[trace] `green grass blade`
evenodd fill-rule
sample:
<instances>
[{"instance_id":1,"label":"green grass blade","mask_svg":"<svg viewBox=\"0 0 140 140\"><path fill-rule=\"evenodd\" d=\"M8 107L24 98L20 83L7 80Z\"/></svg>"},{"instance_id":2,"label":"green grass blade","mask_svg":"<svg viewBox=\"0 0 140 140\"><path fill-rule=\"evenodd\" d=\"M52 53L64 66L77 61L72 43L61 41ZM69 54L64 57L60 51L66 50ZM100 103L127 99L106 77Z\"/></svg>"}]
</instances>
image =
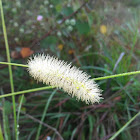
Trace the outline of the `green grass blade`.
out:
<instances>
[{"instance_id":1,"label":"green grass blade","mask_svg":"<svg viewBox=\"0 0 140 140\"><path fill-rule=\"evenodd\" d=\"M10 63L11 62L10 55L9 47L8 42L7 33L5 23L4 15L3 11L2 0L0 0L0 5L1 13L2 25L4 36L5 43L6 49L6 53L8 62ZM17 129L16 114L16 107L15 100L15 96L12 96L13 107L14 121L15 135L17 138ZM11 65L8 65L9 72L10 82L11 90L12 94L14 91L14 87L13 78L12 69Z\"/></svg>"},{"instance_id":2,"label":"green grass blade","mask_svg":"<svg viewBox=\"0 0 140 140\"><path fill-rule=\"evenodd\" d=\"M24 95L22 95L21 98L18 109L17 118L17 129L19 126L19 121L20 113L23 101L24 97ZM19 132L18 130L18 135L17 140L19 139Z\"/></svg>"},{"instance_id":3,"label":"green grass blade","mask_svg":"<svg viewBox=\"0 0 140 140\"><path fill-rule=\"evenodd\" d=\"M0 124L0 140L4 140L2 131L1 126Z\"/></svg>"},{"instance_id":4,"label":"green grass blade","mask_svg":"<svg viewBox=\"0 0 140 140\"><path fill-rule=\"evenodd\" d=\"M124 131L131 122L139 115L140 115L140 112L138 112L135 116L130 119L126 124L113 135L109 140L114 140L120 133Z\"/></svg>"},{"instance_id":5,"label":"green grass blade","mask_svg":"<svg viewBox=\"0 0 140 140\"><path fill-rule=\"evenodd\" d=\"M11 140L10 129L8 114L6 114L6 106L7 108L6 103L7 102L3 101L3 122L4 132L5 140Z\"/></svg>"},{"instance_id":6,"label":"green grass blade","mask_svg":"<svg viewBox=\"0 0 140 140\"><path fill-rule=\"evenodd\" d=\"M17 123L18 125L20 113L22 104L23 103L24 95L22 95L20 101L18 109L17 118Z\"/></svg>"},{"instance_id":7,"label":"green grass blade","mask_svg":"<svg viewBox=\"0 0 140 140\"><path fill-rule=\"evenodd\" d=\"M8 114L9 112L7 107L8 107L10 106L6 103L8 103L3 97L2 102L2 106L3 110L2 110L3 124L4 134L5 140L11 140L10 129ZM1 90L1 94L4 94L2 88Z\"/></svg>"},{"instance_id":8,"label":"green grass blade","mask_svg":"<svg viewBox=\"0 0 140 140\"><path fill-rule=\"evenodd\" d=\"M46 113L48 109L50 103L52 99L52 98L56 92L56 89L50 96L46 103L43 114L42 115L41 122L43 122L45 118ZM39 140L40 132L41 132L42 124L40 124L37 131L36 139L34 140Z\"/></svg>"},{"instance_id":9,"label":"green grass blade","mask_svg":"<svg viewBox=\"0 0 140 140\"><path fill-rule=\"evenodd\" d=\"M29 134L27 140L31 140L31 138L36 131L36 128L32 130Z\"/></svg>"},{"instance_id":10,"label":"green grass blade","mask_svg":"<svg viewBox=\"0 0 140 140\"><path fill-rule=\"evenodd\" d=\"M92 136L94 123L94 119L92 115L88 115L89 127L89 140L92 140Z\"/></svg>"}]
</instances>

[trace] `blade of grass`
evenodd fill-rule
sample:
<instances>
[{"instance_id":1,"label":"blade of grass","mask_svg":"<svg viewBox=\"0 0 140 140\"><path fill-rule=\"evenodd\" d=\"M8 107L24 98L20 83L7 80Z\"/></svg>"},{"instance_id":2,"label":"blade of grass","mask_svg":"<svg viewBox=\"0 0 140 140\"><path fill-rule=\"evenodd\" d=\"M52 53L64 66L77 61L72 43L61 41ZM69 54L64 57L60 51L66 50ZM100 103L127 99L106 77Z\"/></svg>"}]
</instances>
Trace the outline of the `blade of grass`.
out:
<instances>
[{"instance_id":1,"label":"blade of grass","mask_svg":"<svg viewBox=\"0 0 140 140\"><path fill-rule=\"evenodd\" d=\"M114 117L115 123L118 128L121 128L121 125L118 117L117 114L114 113ZM126 138L126 134L125 133L121 133L120 138L121 139L125 139Z\"/></svg>"},{"instance_id":2,"label":"blade of grass","mask_svg":"<svg viewBox=\"0 0 140 140\"><path fill-rule=\"evenodd\" d=\"M1 126L0 124L0 140L4 140L2 131Z\"/></svg>"},{"instance_id":3,"label":"blade of grass","mask_svg":"<svg viewBox=\"0 0 140 140\"><path fill-rule=\"evenodd\" d=\"M8 62L10 63L11 62L10 55L9 47L8 42L7 33L5 24L4 15L3 11L2 0L0 0L0 5L1 13L2 25L4 36L5 43L6 49L6 53ZM12 98L13 106L14 122L15 134L16 140L17 140L17 136L18 138L17 133L17 129L16 114L16 106L15 101L15 97L13 94ZM12 69L11 65L8 65L9 72L10 82L11 90L12 94L14 91L14 87L13 78Z\"/></svg>"},{"instance_id":4,"label":"blade of grass","mask_svg":"<svg viewBox=\"0 0 140 140\"><path fill-rule=\"evenodd\" d=\"M55 124L56 124L55 127L57 129L58 129L60 122L60 117L58 117L58 118ZM56 136L55 132L52 137L52 139L55 139L55 134Z\"/></svg>"},{"instance_id":5,"label":"blade of grass","mask_svg":"<svg viewBox=\"0 0 140 140\"><path fill-rule=\"evenodd\" d=\"M52 99L52 98L56 92L58 90L54 90L54 93L53 91L46 103L43 114L42 115L41 122L43 122L45 118L46 113L48 109L50 103ZM39 140L40 132L41 132L42 124L40 124L37 131L36 139L34 140ZM63 138L60 139L63 140Z\"/></svg>"},{"instance_id":6,"label":"blade of grass","mask_svg":"<svg viewBox=\"0 0 140 140\"><path fill-rule=\"evenodd\" d=\"M22 95L20 101L18 109L17 118L17 123L18 125L20 113L22 104L23 103L24 95Z\"/></svg>"},{"instance_id":7,"label":"blade of grass","mask_svg":"<svg viewBox=\"0 0 140 140\"><path fill-rule=\"evenodd\" d=\"M92 136L94 123L94 119L93 116L89 115L88 114L89 127L89 140L92 140Z\"/></svg>"},{"instance_id":8,"label":"blade of grass","mask_svg":"<svg viewBox=\"0 0 140 140\"><path fill-rule=\"evenodd\" d=\"M3 119L4 131L5 139L7 140L11 140L10 130L9 125L10 127L9 123L8 114L7 116L5 109L6 111L5 103L7 103L3 101Z\"/></svg>"},{"instance_id":9,"label":"blade of grass","mask_svg":"<svg viewBox=\"0 0 140 140\"><path fill-rule=\"evenodd\" d=\"M109 140L114 140L120 133L124 131L127 127L136 117L140 115L140 112L138 112L135 116L130 119L127 123L114 134Z\"/></svg>"},{"instance_id":10,"label":"blade of grass","mask_svg":"<svg viewBox=\"0 0 140 140\"><path fill-rule=\"evenodd\" d=\"M70 140L73 140L76 132L77 131L77 127L72 131L71 138Z\"/></svg>"},{"instance_id":11,"label":"blade of grass","mask_svg":"<svg viewBox=\"0 0 140 140\"><path fill-rule=\"evenodd\" d=\"M27 140L31 140L31 138L36 131L36 128L32 130L29 134Z\"/></svg>"},{"instance_id":12,"label":"blade of grass","mask_svg":"<svg viewBox=\"0 0 140 140\"><path fill-rule=\"evenodd\" d=\"M67 114L63 123L63 127L62 125L63 129L62 127L63 130L64 128L65 127L70 116L69 113L68 116Z\"/></svg>"},{"instance_id":13,"label":"blade of grass","mask_svg":"<svg viewBox=\"0 0 140 140\"><path fill-rule=\"evenodd\" d=\"M87 69L85 70L89 69L93 69L102 71L107 73L112 74L112 72L104 68L95 66L82 66L81 69Z\"/></svg>"},{"instance_id":14,"label":"blade of grass","mask_svg":"<svg viewBox=\"0 0 140 140\"><path fill-rule=\"evenodd\" d=\"M25 113L21 111L22 115L23 114L28 118L32 120L37 123L41 124L46 127L55 132L59 137L60 139L62 137L58 131L57 130L57 129L45 123L44 123L30 115ZM27 128L26 127L26 129L27 129Z\"/></svg>"},{"instance_id":15,"label":"blade of grass","mask_svg":"<svg viewBox=\"0 0 140 140\"><path fill-rule=\"evenodd\" d=\"M19 129L19 119L21 108L23 102L24 96L25 95L22 95L20 101L18 109L17 118L17 126ZM19 137L19 132L16 133L18 133L18 137ZM17 139L18 139L19 138L17 138Z\"/></svg>"},{"instance_id":16,"label":"blade of grass","mask_svg":"<svg viewBox=\"0 0 140 140\"><path fill-rule=\"evenodd\" d=\"M138 29L135 33L133 40L133 41L130 53L129 64L130 66L132 58L135 45L136 45L138 36Z\"/></svg>"},{"instance_id":17,"label":"blade of grass","mask_svg":"<svg viewBox=\"0 0 140 140\"><path fill-rule=\"evenodd\" d=\"M7 107L6 109L7 105L6 107L6 102L4 98L2 100L3 111L2 109L3 124L4 132L4 136L6 140L11 140L10 130L9 125L8 114L6 112ZM3 96L4 93L2 89L1 88L1 93ZM0 138L0 140L1 140L1 139Z\"/></svg>"}]
</instances>

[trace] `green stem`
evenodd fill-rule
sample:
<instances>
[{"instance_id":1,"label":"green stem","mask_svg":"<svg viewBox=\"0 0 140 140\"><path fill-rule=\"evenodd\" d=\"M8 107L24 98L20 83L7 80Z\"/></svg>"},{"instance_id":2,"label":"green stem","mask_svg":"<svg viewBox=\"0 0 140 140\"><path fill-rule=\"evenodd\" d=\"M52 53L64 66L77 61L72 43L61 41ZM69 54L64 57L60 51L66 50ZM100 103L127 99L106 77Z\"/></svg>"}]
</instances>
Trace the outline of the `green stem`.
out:
<instances>
[{"instance_id":1,"label":"green stem","mask_svg":"<svg viewBox=\"0 0 140 140\"><path fill-rule=\"evenodd\" d=\"M49 87L44 87L32 89L21 91L7 94L3 95L0 96L0 98L7 97L14 95L17 95L27 93L38 91L43 90L55 88L54 86L47 86Z\"/></svg>"},{"instance_id":2,"label":"green stem","mask_svg":"<svg viewBox=\"0 0 140 140\"><path fill-rule=\"evenodd\" d=\"M55 86L47 86L49 87L44 87L32 89L22 91L11 93L5 95L1 95L0 98L7 97L9 96L22 94L30 92L38 91L52 88L55 88ZM93 79L95 80L100 80L112 78L117 77L125 76L137 74L140 74L140 71L133 71L135 72L131 72L119 74L108 76L96 78Z\"/></svg>"},{"instance_id":3,"label":"green stem","mask_svg":"<svg viewBox=\"0 0 140 140\"><path fill-rule=\"evenodd\" d=\"M0 0L0 5L1 13L2 25L4 36L5 43L6 49L7 59L9 63L11 62L10 57L10 53L9 48L7 35L5 23L3 10L2 1L3 0ZM16 113L16 107L15 100L15 96L12 96L13 110L14 118L15 132L16 140L18 135L17 134L17 128ZM9 73L10 80L11 92L13 93L14 92L14 88L13 79L12 69L11 65L8 65Z\"/></svg>"},{"instance_id":4,"label":"green stem","mask_svg":"<svg viewBox=\"0 0 140 140\"><path fill-rule=\"evenodd\" d=\"M140 116L140 112L138 112L135 116L130 119L126 124L113 135L109 140L114 140L123 130L124 132L124 129L136 118L139 114Z\"/></svg>"},{"instance_id":5,"label":"green stem","mask_svg":"<svg viewBox=\"0 0 140 140\"><path fill-rule=\"evenodd\" d=\"M96 78L93 79L95 80L102 80L112 78L119 77L132 75L136 74L140 74L140 71L132 71L134 72L130 72L118 74L107 76Z\"/></svg>"},{"instance_id":6,"label":"green stem","mask_svg":"<svg viewBox=\"0 0 140 140\"><path fill-rule=\"evenodd\" d=\"M0 64L3 64L16 66L24 67L28 67L28 65L19 64L15 63L2 62L0 62Z\"/></svg>"},{"instance_id":7,"label":"green stem","mask_svg":"<svg viewBox=\"0 0 140 140\"><path fill-rule=\"evenodd\" d=\"M44 122L45 116L46 116L49 105L52 99L52 98L56 92L58 90L56 90L52 92L49 98L46 102L46 103L43 114L42 115L41 122ZM42 128L42 124L39 124L39 125L36 136L35 140L39 140L40 133Z\"/></svg>"},{"instance_id":8,"label":"green stem","mask_svg":"<svg viewBox=\"0 0 140 140\"><path fill-rule=\"evenodd\" d=\"M118 74L107 76L95 78L92 79L94 80L102 80L106 79L119 77L132 75L139 74L140 74L140 71L132 71L134 72L129 72ZM0 64L13 65L15 66L28 67L28 65L19 64L15 63L1 62L0 63Z\"/></svg>"}]
</instances>

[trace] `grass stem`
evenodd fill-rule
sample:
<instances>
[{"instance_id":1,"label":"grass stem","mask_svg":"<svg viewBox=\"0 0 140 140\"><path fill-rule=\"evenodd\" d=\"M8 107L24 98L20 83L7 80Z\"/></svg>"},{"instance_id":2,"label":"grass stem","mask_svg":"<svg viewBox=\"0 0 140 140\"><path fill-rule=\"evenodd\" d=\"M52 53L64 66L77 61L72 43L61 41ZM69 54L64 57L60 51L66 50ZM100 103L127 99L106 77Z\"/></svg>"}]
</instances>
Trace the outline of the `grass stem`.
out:
<instances>
[{"instance_id":1,"label":"grass stem","mask_svg":"<svg viewBox=\"0 0 140 140\"><path fill-rule=\"evenodd\" d=\"M0 5L1 13L2 25L4 36L5 43L6 49L6 53L8 62L10 63L11 62L10 55L9 47L8 42L7 33L5 24L4 15L2 3L2 0L0 0ZM16 112L16 110L15 97L16 96L12 95L13 110L14 118L14 122L15 134L16 140L18 139L17 128ZM11 65L8 65L9 73L10 80L11 92L14 93L14 87L13 78L12 69Z\"/></svg>"},{"instance_id":2,"label":"grass stem","mask_svg":"<svg viewBox=\"0 0 140 140\"><path fill-rule=\"evenodd\" d=\"M114 140L121 132L125 130L125 127L126 129L128 125L139 115L140 115L140 112L138 112L135 116L130 119L126 124L113 135L109 140Z\"/></svg>"},{"instance_id":3,"label":"grass stem","mask_svg":"<svg viewBox=\"0 0 140 140\"><path fill-rule=\"evenodd\" d=\"M92 79L97 81L98 80L102 80L106 79L119 77L132 75L139 74L140 74L140 71L132 71L134 72L129 72L118 74L107 76L95 78ZM28 65L21 64L13 63L4 62L0 62L0 64L12 65L17 66L24 67L28 67Z\"/></svg>"},{"instance_id":4,"label":"grass stem","mask_svg":"<svg viewBox=\"0 0 140 140\"><path fill-rule=\"evenodd\" d=\"M118 74L107 76L102 77L94 78L94 80L102 80L112 78L120 77L124 76L128 76L138 74L140 74L140 71L132 71L134 72L129 72Z\"/></svg>"},{"instance_id":5,"label":"grass stem","mask_svg":"<svg viewBox=\"0 0 140 140\"><path fill-rule=\"evenodd\" d=\"M25 67L29 67L26 65L14 63L2 62L0 62L0 64L3 64L16 66Z\"/></svg>"},{"instance_id":6,"label":"grass stem","mask_svg":"<svg viewBox=\"0 0 140 140\"><path fill-rule=\"evenodd\" d=\"M17 92L7 94L1 95L0 94L0 98L9 97L10 96L23 94L27 93L34 92L42 90L51 89L56 87L50 86L46 87L44 87L31 89Z\"/></svg>"}]
</instances>

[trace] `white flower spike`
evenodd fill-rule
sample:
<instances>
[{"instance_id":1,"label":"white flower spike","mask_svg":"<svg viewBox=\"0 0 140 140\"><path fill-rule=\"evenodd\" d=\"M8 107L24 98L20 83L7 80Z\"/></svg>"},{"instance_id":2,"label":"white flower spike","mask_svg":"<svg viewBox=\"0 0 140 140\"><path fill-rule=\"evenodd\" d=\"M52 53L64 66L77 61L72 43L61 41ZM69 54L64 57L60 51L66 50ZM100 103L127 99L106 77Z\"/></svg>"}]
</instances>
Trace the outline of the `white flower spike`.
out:
<instances>
[{"instance_id":1,"label":"white flower spike","mask_svg":"<svg viewBox=\"0 0 140 140\"><path fill-rule=\"evenodd\" d=\"M63 90L73 97L74 96L79 100L85 101L88 105L90 103L92 104L96 102L100 102L98 101L103 98L101 97L101 91L98 87L98 86L94 81L93 79L89 79L90 76L86 75L88 74L86 73L81 70L80 70L74 66L71 66L71 64L68 64L62 60L58 60L58 58L52 57L48 55L47 56L39 54L28 60L28 67L29 74L35 79L40 82L42 82L48 85L55 86L58 88L62 88Z\"/></svg>"}]
</instances>

